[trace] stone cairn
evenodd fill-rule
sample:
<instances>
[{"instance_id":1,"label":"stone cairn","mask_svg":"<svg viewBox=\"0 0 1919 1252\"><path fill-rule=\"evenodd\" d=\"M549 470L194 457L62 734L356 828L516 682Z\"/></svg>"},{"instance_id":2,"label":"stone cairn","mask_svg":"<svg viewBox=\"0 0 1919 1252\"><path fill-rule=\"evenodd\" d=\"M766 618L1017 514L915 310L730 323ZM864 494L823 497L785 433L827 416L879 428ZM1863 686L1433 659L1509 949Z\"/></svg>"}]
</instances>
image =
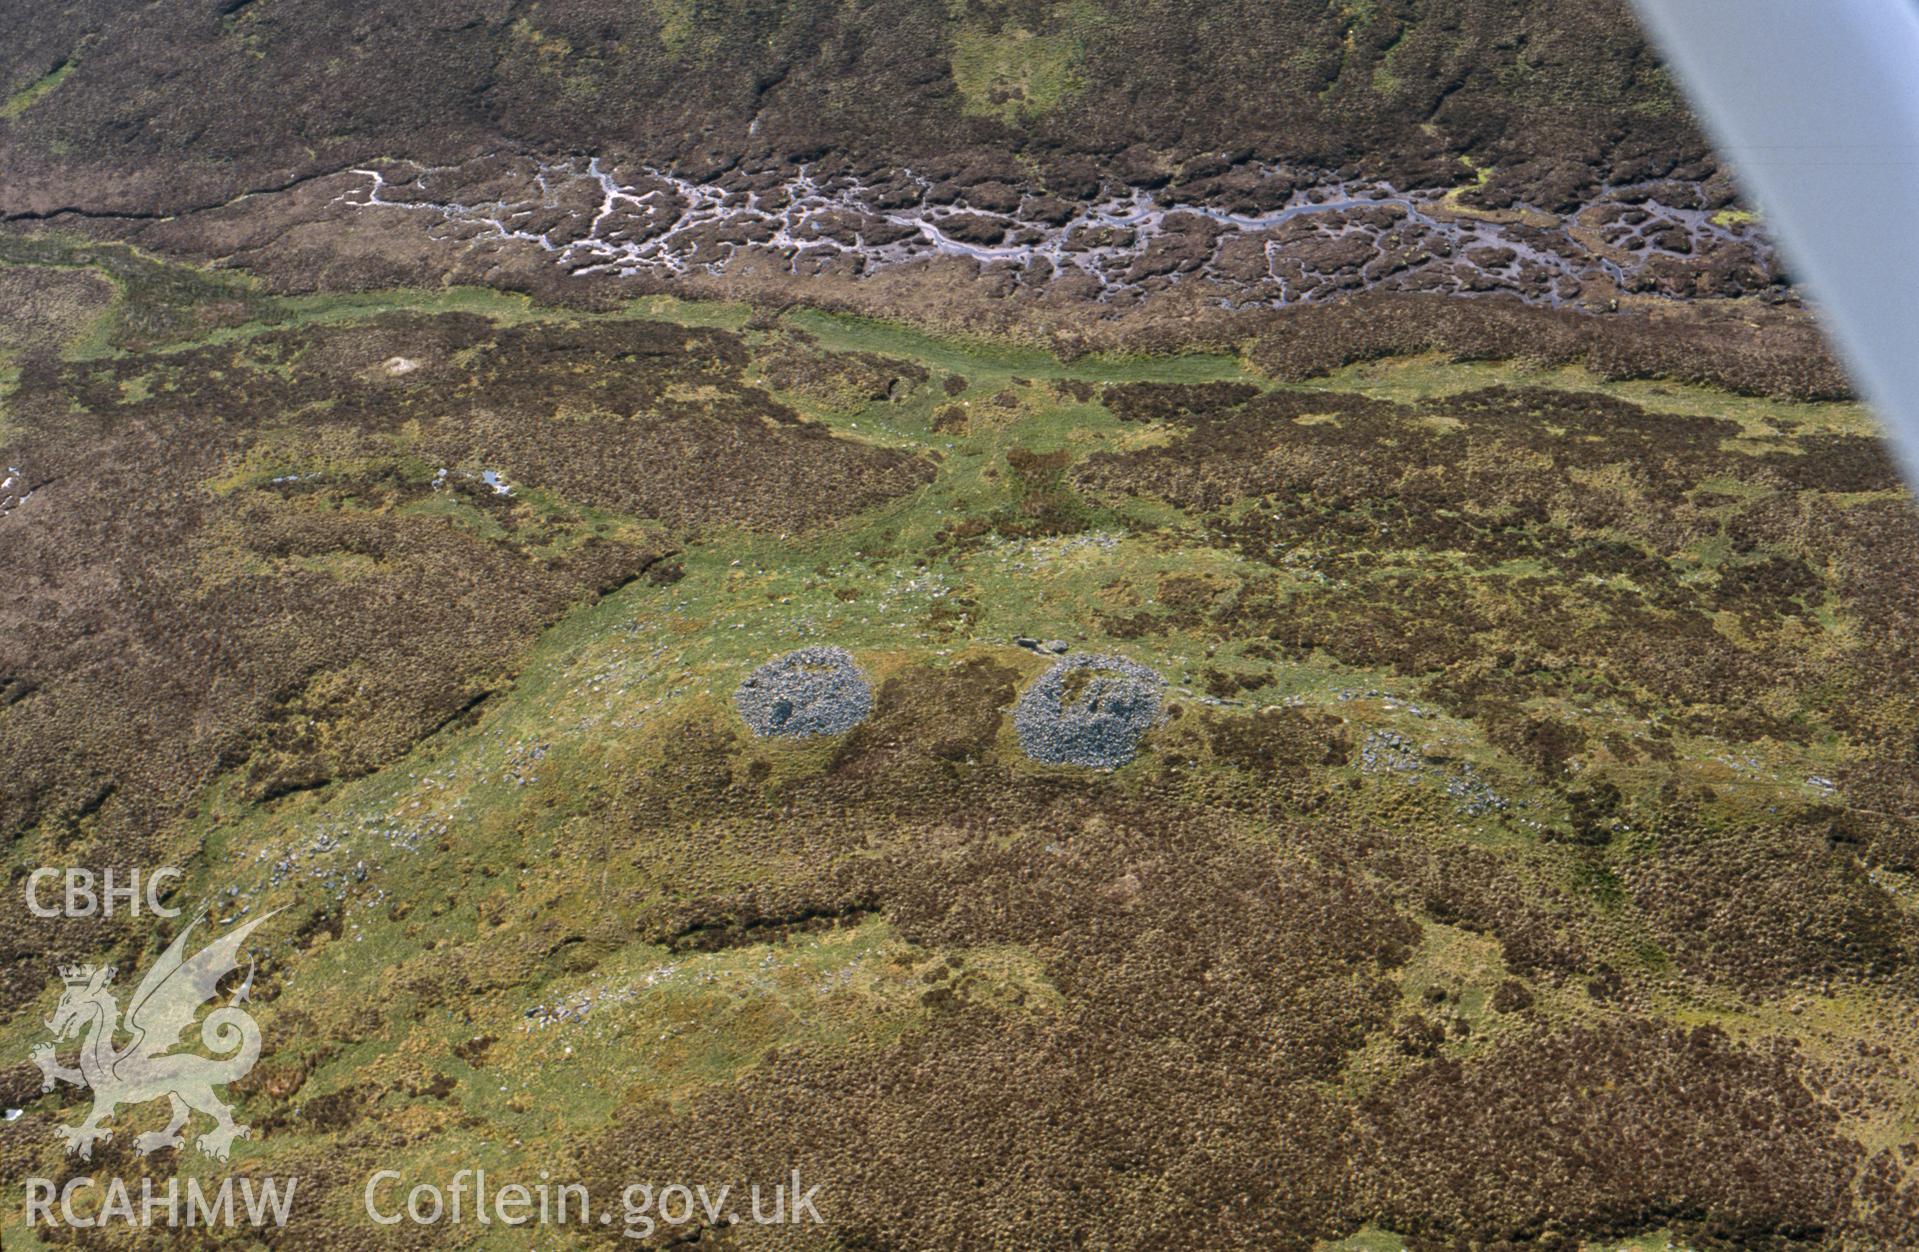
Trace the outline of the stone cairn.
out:
<instances>
[{"instance_id":1,"label":"stone cairn","mask_svg":"<svg viewBox=\"0 0 1919 1252\"><path fill-rule=\"evenodd\" d=\"M805 737L842 734L865 720L872 710L872 690L850 653L838 647L814 646L796 650L757 668L737 688L734 699L737 710L755 735L763 737Z\"/></svg>"},{"instance_id":2,"label":"stone cairn","mask_svg":"<svg viewBox=\"0 0 1919 1252\"><path fill-rule=\"evenodd\" d=\"M1035 761L1101 768L1114 768L1133 760L1142 734L1158 720L1165 681L1156 671L1122 657L1089 654L1064 658L1047 671L1020 699L1014 711L1014 724L1024 751Z\"/></svg>"}]
</instances>

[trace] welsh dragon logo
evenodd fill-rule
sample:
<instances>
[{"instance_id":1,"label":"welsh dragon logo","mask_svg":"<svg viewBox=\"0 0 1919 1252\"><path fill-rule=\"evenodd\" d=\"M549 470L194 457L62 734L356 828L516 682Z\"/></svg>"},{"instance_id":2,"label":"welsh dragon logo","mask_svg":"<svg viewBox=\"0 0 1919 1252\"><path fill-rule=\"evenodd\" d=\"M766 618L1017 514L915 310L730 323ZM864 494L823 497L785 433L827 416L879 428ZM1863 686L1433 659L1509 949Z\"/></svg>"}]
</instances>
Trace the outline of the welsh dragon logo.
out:
<instances>
[{"instance_id":1,"label":"welsh dragon logo","mask_svg":"<svg viewBox=\"0 0 1919 1252\"><path fill-rule=\"evenodd\" d=\"M82 1125L55 1128L69 1153L90 1160L94 1143L112 1138L105 1124L117 1108L167 1097L172 1113L165 1130L138 1135L134 1144L141 1155L185 1145L183 1130L194 1110L212 1118L216 1124L195 1142L204 1154L225 1162L234 1140L250 1134L212 1089L247 1075L261 1055L261 1034L253 1016L237 1006L248 998L254 969L225 1006L214 1009L201 1024L201 1043L217 1057L170 1053L225 975L238 967L237 950L251 932L274 914L269 913L236 929L186 959L186 945L196 922L188 925L146 973L134 991L122 1026L118 1001L109 988L115 968L84 965L60 968L65 990L47 1025L57 1043L85 1032L75 1069L56 1061L56 1043L42 1043L31 1056L43 1073L43 1091L52 1091L58 1081L92 1089L94 1106ZM115 1036L122 1033L132 1035L125 1047L115 1047Z\"/></svg>"}]
</instances>

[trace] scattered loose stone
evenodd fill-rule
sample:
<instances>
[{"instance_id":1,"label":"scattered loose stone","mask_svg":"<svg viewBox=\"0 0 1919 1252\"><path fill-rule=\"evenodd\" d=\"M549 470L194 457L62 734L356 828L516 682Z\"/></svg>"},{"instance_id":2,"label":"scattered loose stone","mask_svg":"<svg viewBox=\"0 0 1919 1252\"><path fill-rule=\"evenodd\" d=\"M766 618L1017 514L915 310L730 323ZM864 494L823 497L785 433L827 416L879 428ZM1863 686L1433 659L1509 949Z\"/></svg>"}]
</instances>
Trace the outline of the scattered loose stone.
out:
<instances>
[{"instance_id":1,"label":"scattered loose stone","mask_svg":"<svg viewBox=\"0 0 1919 1252\"><path fill-rule=\"evenodd\" d=\"M23 471L16 467L6 466L0 473L0 516L4 516L26 500L32 493L25 484Z\"/></svg>"},{"instance_id":2,"label":"scattered loose stone","mask_svg":"<svg viewBox=\"0 0 1919 1252\"><path fill-rule=\"evenodd\" d=\"M1026 692L1016 707L1013 720L1024 751L1036 761L1102 768L1118 767L1134 759L1140 737L1158 718L1165 681L1156 671L1120 656L1080 655L1059 661Z\"/></svg>"},{"instance_id":3,"label":"scattered loose stone","mask_svg":"<svg viewBox=\"0 0 1919 1252\"><path fill-rule=\"evenodd\" d=\"M1474 817L1507 812L1514 805L1482 777L1477 767L1470 762L1462 762L1448 769L1429 759L1411 739L1396 731L1382 729L1369 733L1361 743L1360 766L1362 772L1394 774L1409 782L1431 781L1439 784L1462 812Z\"/></svg>"},{"instance_id":4,"label":"scattered loose stone","mask_svg":"<svg viewBox=\"0 0 1919 1252\"><path fill-rule=\"evenodd\" d=\"M871 713L872 690L846 649L824 646L814 646L796 650L755 670L736 690L734 700L740 715L756 735L798 737L841 734L855 727Z\"/></svg>"},{"instance_id":5,"label":"scattered loose stone","mask_svg":"<svg viewBox=\"0 0 1919 1252\"><path fill-rule=\"evenodd\" d=\"M1416 777L1421 773L1424 765L1423 755L1409 738L1393 730L1377 730L1368 734L1361 744L1360 764L1362 771L1367 773L1386 772L1410 775Z\"/></svg>"}]
</instances>

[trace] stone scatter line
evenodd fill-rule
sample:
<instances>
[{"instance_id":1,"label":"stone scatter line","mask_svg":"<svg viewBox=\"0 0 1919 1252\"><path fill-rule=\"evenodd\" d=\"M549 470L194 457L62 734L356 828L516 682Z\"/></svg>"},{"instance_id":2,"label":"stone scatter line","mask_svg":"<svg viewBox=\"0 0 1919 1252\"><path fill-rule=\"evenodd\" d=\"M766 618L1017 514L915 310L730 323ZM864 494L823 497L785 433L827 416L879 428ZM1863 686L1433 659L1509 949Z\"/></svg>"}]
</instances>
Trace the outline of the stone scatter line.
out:
<instances>
[{"instance_id":1,"label":"stone scatter line","mask_svg":"<svg viewBox=\"0 0 1919 1252\"><path fill-rule=\"evenodd\" d=\"M845 174L817 175L804 166L699 183L646 165L608 169L600 158L547 161L492 156L455 166L392 165L351 171L367 182L339 198L345 205L429 213L442 239L538 247L575 275L724 274L747 258L769 258L788 274L854 274L940 256L967 258L1021 286L1037 286L1100 302L1136 298L1178 283L1203 281L1227 307L1286 307L1368 290L1474 295L1507 292L1531 303L1559 306L1630 294L1682 297L1746 295L1785 287L1773 248L1743 214L1709 211L1696 184L1661 182L1604 188L1576 213L1561 218L1527 209L1495 216L1462 211L1447 191L1400 192L1382 183L1327 182L1301 189L1296 175L1261 166L1272 208L1255 212L1177 203L1133 187L1078 205L989 183L961 190L906 171L874 184Z\"/></svg>"}]
</instances>

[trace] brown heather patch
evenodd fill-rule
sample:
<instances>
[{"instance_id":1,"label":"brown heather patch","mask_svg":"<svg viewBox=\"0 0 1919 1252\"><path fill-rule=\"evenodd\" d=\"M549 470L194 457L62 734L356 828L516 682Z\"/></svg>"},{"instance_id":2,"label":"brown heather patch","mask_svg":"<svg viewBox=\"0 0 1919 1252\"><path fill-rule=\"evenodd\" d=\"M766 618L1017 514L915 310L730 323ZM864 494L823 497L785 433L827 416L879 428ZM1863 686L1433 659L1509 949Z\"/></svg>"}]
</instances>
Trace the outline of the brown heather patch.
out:
<instances>
[{"instance_id":1,"label":"brown heather patch","mask_svg":"<svg viewBox=\"0 0 1919 1252\"><path fill-rule=\"evenodd\" d=\"M1919 941L1919 924L1869 875L1843 831L1843 816L1832 810L1813 809L1791 824L1753 823L1717 830L1687 820L1681 811L1655 823L1652 836L1618 870L1625 890L1648 920L1656 939L1681 967L1712 979L1762 989L1785 985L1818 986L1839 977L1893 976L1910 985L1909 958Z\"/></svg>"},{"instance_id":2,"label":"brown heather patch","mask_svg":"<svg viewBox=\"0 0 1919 1252\"><path fill-rule=\"evenodd\" d=\"M1139 383L1112 385L1105 389L1101 400L1123 421L1186 421L1213 416L1236 408L1260 395L1259 389L1245 383L1222 383L1190 384Z\"/></svg>"},{"instance_id":3,"label":"brown heather patch","mask_svg":"<svg viewBox=\"0 0 1919 1252\"><path fill-rule=\"evenodd\" d=\"M1434 1061L1381 1091L1362 1106L1374 1160L1370 1171L1381 1224L1434 1247L1576 1247L1578 1236L1624 1235L1673 1223L1701 1247L1749 1249L1824 1245L1848 1223L1851 1178L1861 1159L1857 1146L1838 1135L1836 1117L1803 1084L1805 1066L1787 1042L1740 1048L1712 1027L1680 1032L1627 1015L1509 1040L1494 1054L1468 1062Z\"/></svg>"},{"instance_id":4,"label":"brown heather patch","mask_svg":"<svg viewBox=\"0 0 1919 1252\"><path fill-rule=\"evenodd\" d=\"M1914 607L1872 584L1912 558L1910 505L1865 503L1813 522L1815 493L1873 493L1897 485L1890 463L1876 442L1852 436L1804 435L1791 450L1735 451L1736 422L1652 413L1620 399L1540 389L1489 388L1410 407L1348 394L1281 391L1249 399L1239 392L1114 387L1106 399L1119 412L1158 412L1180 432L1167 445L1088 457L1071 481L1097 499L1149 494L1199 514L1220 543L1287 572L1294 584L1282 593L1253 588L1206 620L1222 634L1263 633L1287 655L1321 652L1342 662L1425 679L1432 694L1464 712L1514 706L1547 693L1609 699L1641 713L1678 708L1677 724L1716 735L1804 740L1820 719L1852 719L1821 695L1834 681L1909 692L1910 671L1887 641L1912 636ZM1813 614L1830 597L1869 627L1866 636L1816 665L1810 658L1823 630ZM1176 610L1108 623L1133 635L1196 626L1193 613ZM1752 504L1696 503L1690 493L1710 478L1749 484ZM1723 545L1729 554L1686 579L1690 554Z\"/></svg>"},{"instance_id":5,"label":"brown heather patch","mask_svg":"<svg viewBox=\"0 0 1919 1252\"><path fill-rule=\"evenodd\" d=\"M1212 13L1219 26L1167 35L1162 10L1136 0L1106 6L1099 23L1078 22L1070 5L1033 3L1005 28L981 13L891 0L854 11L811 5L776 13L749 6L706 13L689 26L677 10L554 5L537 16L491 12L447 31L419 27L406 5L370 3L352 17L319 8L288 22L246 5L197 23L84 5L23 27L0 55L0 82L11 96L72 56L72 75L18 115L4 120L8 212L70 205L169 214L391 154L431 162L524 148L630 154L710 177L762 154L809 162L820 176L848 167L907 165L940 182L980 188L999 182L1076 201L1096 194L1105 178L1172 186L1169 195L1233 202L1244 155L1337 166L1407 185L1445 185L1465 178L1457 153L1488 153L1500 169L1475 198L1493 208L1520 197L1554 210L1602 179L1707 178L1714 168L1669 82L1650 74L1646 44L1616 0L1521 4L1493 19L1464 0L1447 0L1428 11L1388 5L1360 14L1229 0ZM979 40L1003 66L984 97L954 52ZM1025 62L1072 80L1058 92L1020 85ZM174 118L170 127L139 129L135 118ZM1071 40L1070 65L1055 61L1061 40Z\"/></svg>"},{"instance_id":6,"label":"brown heather patch","mask_svg":"<svg viewBox=\"0 0 1919 1252\"><path fill-rule=\"evenodd\" d=\"M1386 1021L1392 994L1382 975L1412 941L1414 930L1345 868L1259 848L1206 814L1128 805L1098 788L1066 787L1050 802L978 775L935 806L926 793L900 810L899 827L840 802L801 820L885 832L878 856L845 849L832 874L841 899L869 893L904 938L935 950L1012 942L1037 953L1064 1002L1058 1018L1006 1013L937 988L927 993L933 1024L876 1054L771 1056L737 1087L713 1090L678 1112L639 1105L585 1155L590 1178L665 1176L670 1169L731 1169L768 1178L793 1163L821 1187L836 1234L858 1246L985 1246L1032 1238L1112 1247L1170 1236L1201 1219L1215 1238L1252 1239L1275 1214L1296 1239L1328 1228L1349 1116L1324 1090L1347 1052ZM1250 1188L1252 1209L1231 1198Z\"/></svg>"},{"instance_id":7,"label":"brown heather patch","mask_svg":"<svg viewBox=\"0 0 1919 1252\"><path fill-rule=\"evenodd\" d=\"M1655 315L1597 317L1568 310L1534 309L1510 300L1371 295L1279 313L1251 350L1252 360L1274 377L1294 381L1318 377L1355 362L1438 351L1460 361L1521 359L1544 364L1580 364L1606 379L1660 378L1754 394L1809 400L1846 398L1852 393L1845 374L1810 319L1742 308L1661 310ZM1728 323L1743 316L1749 322L1735 330Z\"/></svg>"},{"instance_id":8,"label":"brown heather patch","mask_svg":"<svg viewBox=\"0 0 1919 1252\"><path fill-rule=\"evenodd\" d=\"M975 659L950 670L903 670L883 684L873 718L819 772L774 785L716 738L638 787L631 812L654 813L690 787L704 795L669 831L763 870L751 892L684 897L654 915L661 935L709 925L751 943L758 928L877 910L906 941L935 953L1009 944L1036 955L1059 1002L1044 1013L974 997L963 971L927 987L928 1019L894 1042L846 1051L779 1050L742 1077L671 1107L640 1099L580 1152L589 1181L694 1176L772 1178L795 1166L820 1192L832 1235L848 1246L1308 1246L1373 1220L1437 1247L1577 1247L1576 1239L1681 1223L1708 1247L1792 1246L1846 1229L1858 1151L1804 1084L1805 1066L1782 1044L1735 1045L1709 1029L1687 1033L1603 1004L1571 1024L1540 1019L1524 983L1499 988L1495 1037L1456 1060L1444 1016L1361 1095L1345 1086L1345 1070L1373 1038L1415 1039L1393 978L1420 937L1413 911L1498 940L1507 970L1566 995L1630 1002L1647 984L1601 959L1613 931L1590 901L1551 888L1551 868L1583 853L1545 850L1537 866L1486 850L1444 845L1427 819L1380 822L1328 792L1312 813L1257 802L1258 789L1197 805L1174 775L1022 780L989 758L969 766L935 753L923 729L933 697L979 748L1010 693L1007 671ZM1334 728L1290 709L1228 731L1229 715L1208 715L1207 737L1243 770L1319 777Z\"/></svg>"},{"instance_id":9,"label":"brown heather patch","mask_svg":"<svg viewBox=\"0 0 1919 1252\"><path fill-rule=\"evenodd\" d=\"M788 330L770 350L762 353L755 362L761 378L772 388L807 397L831 412L855 412L868 404L900 399L928 381L931 373L918 363L872 353L832 352L819 347L816 340L805 332Z\"/></svg>"},{"instance_id":10,"label":"brown heather patch","mask_svg":"<svg viewBox=\"0 0 1919 1252\"><path fill-rule=\"evenodd\" d=\"M1347 764L1353 749L1352 737L1341 720L1330 715L1283 708L1267 708L1237 716L1205 715L1203 723L1214 757L1262 778L1278 779L1295 775L1312 766L1330 766Z\"/></svg>"},{"instance_id":11,"label":"brown heather patch","mask_svg":"<svg viewBox=\"0 0 1919 1252\"><path fill-rule=\"evenodd\" d=\"M62 268L21 265L0 267L0 329L0 356L52 354L67 339L83 331L88 322L106 312L113 300L113 286L98 274Z\"/></svg>"},{"instance_id":12,"label":"brown heather patch","mask_svg":"<svg viewBox=\"0 0 1919 1252\"><path fill-rule=\"evenodd\" d=\"M1419 839L1376 835L1370 826L1366 832L1380 845L1370 851L1368 867L1393 886L1408 907L1437 922L1497 939L1505 965L1516 974L1561 983L1596 967L1610 939L1590 912L1590 902L1575 897L1563 864L1541 859L1516 860L1473 846L1423 844Z\"/></svg>"}]
</instances>

